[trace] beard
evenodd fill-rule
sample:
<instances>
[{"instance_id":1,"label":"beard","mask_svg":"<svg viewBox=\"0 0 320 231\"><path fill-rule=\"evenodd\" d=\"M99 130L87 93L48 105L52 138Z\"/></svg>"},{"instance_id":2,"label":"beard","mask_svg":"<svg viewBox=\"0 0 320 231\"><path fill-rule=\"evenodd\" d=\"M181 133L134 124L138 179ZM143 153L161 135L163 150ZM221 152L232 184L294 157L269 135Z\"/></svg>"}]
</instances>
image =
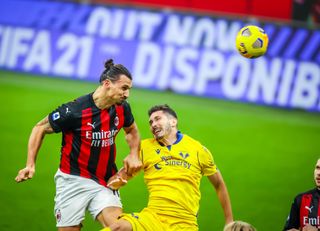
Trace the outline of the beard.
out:
<instances>
[{"instance_id":1,"label":"beard","mask_svg":"<svg viewBox=\"0 0 320 231\"><path fill-rule=\"evenodd\" d=\"M172 127L171 129L170 123L166 123L168 124L165 124L164 128L160 130L162 131L159 133L163 133L160 135L154 134L154 136L157 141L161 141L161 140L165 139L165 136L171 133Z\"/></svg>"},{"instance_id":2,"label":"beard","mask_svg":"<svg viewBox=\"0 0 320 231\"><path fill-rule=\"evenodd\" d=\"M119 99L116 103L116 105L121 105L127 100L125 99Z\"/></svg>"}]
</instances>

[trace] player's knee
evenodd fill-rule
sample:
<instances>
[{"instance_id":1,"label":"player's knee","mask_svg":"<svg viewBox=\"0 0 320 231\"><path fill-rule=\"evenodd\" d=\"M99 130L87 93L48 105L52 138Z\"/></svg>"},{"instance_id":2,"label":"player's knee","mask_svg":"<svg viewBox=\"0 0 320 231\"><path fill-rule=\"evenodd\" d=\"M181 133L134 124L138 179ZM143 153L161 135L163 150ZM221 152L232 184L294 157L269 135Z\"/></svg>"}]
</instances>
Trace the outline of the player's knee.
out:
<instances>
[{"instance_id":1,"label":"player's knee","mask_svg":"<svg viewBox=\"0 0 320 231\"><path fill-rule=\"evenodd\" d=\"M117 222L111 225L110 228L113 231L132 231L132 227L130 223L128 221L124 220L120 219L122 220L120 220Z\"/></svg>"}]
</instances>

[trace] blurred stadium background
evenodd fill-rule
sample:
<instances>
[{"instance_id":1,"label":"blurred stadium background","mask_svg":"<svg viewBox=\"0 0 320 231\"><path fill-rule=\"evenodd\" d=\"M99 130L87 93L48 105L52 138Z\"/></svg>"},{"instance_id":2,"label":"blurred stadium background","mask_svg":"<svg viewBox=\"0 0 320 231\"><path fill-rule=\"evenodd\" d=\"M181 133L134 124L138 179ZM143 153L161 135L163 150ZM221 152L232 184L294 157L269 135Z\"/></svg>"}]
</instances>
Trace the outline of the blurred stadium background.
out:
<instances>
[{"instance_id":1,"label":"blurred stadium background","mask_svg":"<svg viewBox=\"0 0 320 231\"><path fill-rule=\"evenodd\" d=\"M54 186L53 177L59 162L60 134L47 137L39 154L36 174L33 180L20 184L13 182L18 170L25 165L28 137L34 124L57 106L95 89L105 58L114 58L115 62L124 64L133 72L135 88L131 91L130 102L143 139L150 136L147 120L147 110L151 105L168 102L178 112L180 130L199 140L211 150L228 186L235 218L252 223L260 231L282 230L294 195L313 187L313 168L319 153L320 127L320 62L319 1L233 0L229 1L155 0L109 1L105 0L61 1L29 0L1 0L0 5L0 96L2 100L0 127L0 159L2 170L0 181L0 229L5 231L32 230L55 230L53 211ZM255 60L247 60L238 55L234 47L235 35L242 25L253 24L263 27L269 35L270 47L265 56ZM200 231L222 230L224 224L222 212L214 191L207 179L203 179L201 186L202 196L199 214ZM139 211L146 205L148 196L141 173L121 191L125 211ZM128 150L122 132L118 138L118 166ZM87 216L83 231L99 230L100 226Z\"/></svg>"}]
</instances>

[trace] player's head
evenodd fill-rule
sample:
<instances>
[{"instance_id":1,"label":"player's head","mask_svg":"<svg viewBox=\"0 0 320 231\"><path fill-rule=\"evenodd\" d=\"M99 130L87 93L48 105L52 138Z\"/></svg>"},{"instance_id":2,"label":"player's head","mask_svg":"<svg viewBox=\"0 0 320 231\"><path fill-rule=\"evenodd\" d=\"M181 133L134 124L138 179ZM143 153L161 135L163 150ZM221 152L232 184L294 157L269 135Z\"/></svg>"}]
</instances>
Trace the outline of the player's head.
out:
<instances>
[{"instance_id":1,"label":"player's head","mask_svg":"<svg viewBox=\"0 0 320 231\"><path fill-rule=\"evenodd\" d=\"M112 99L115 103L121 103L129 97L129 91L132 86L132 78L131 74L127 69L127 68L120 64L114 64L112 59L110 59L105 62L105 69L101 75L100 78L100 82L101 86L105 88L107 96Z\"/></svg>"},{"instance_id":2,"label":"player's head","mask_svg":"<svg viewBox=\"0 0 320 231\"><path fill-rule=\"evenodd\" d=\"M162 105L157 105L150 108L148 112L150 129L154 136L157 140L160 140L173 134L176 134L177 130L178 119L177 116L176 112L166 104Z\"/></svg>"},{"instance_id":3,"label":"player's head","mask_svg":"<svg viewBox=\"0 0 320 231\"><path fill-rule=\"evenodd\" d=\"M256 231L256 229L251 225L245 222L241 221L235 221L233 222L232 222L225 226L224 231Z\"/></svg>"},{"instance_id":4,"label":"player's head","mask_svg":"<svg viewBox=\"0 0 320 231\"><path fill-rule=\"evenodd\" d=\"M102 73L100 77L100 83L104 82L103 81L108 79L109 80L113 82L119 80L120 76L123 75L129 79L132 80L132 76L131 74L126 67L120 64L114 64L112 59L110 59L106 61L104 65L105 69Z\"/></svg>"},{"instance_id":5,"label":"player's head","mask_svg":"<svg viewBox=\"0 0 320 231\"><path fill-rule=\"evenodd\" d=\"M315 166L314 174L314 178L317 188L319 188L320 190L320 158L318 158L318 159Z\"/></svg>"}]
</instances>

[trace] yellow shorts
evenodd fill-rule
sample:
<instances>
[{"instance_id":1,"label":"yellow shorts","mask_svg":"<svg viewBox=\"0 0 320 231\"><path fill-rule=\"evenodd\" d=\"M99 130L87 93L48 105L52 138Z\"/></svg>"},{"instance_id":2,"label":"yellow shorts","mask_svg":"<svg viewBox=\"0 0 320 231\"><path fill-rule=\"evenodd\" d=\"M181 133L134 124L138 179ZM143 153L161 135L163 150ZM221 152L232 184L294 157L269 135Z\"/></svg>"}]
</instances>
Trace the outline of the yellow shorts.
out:
<instances>
[{"instance_id":1,"label":"yellow shorts","mask_svg":"<svg viewBox=\"0 0 320 231\"><path fill-rule=\"evenodd\" d=\"M140 213L122 214L119 219L124 219L128 221L132 225L133 231L198 231L198 227L197 225L182 219L178 219L169 215L158 214L151 209L145 207Z\"/></svg>"}]
</instances>

